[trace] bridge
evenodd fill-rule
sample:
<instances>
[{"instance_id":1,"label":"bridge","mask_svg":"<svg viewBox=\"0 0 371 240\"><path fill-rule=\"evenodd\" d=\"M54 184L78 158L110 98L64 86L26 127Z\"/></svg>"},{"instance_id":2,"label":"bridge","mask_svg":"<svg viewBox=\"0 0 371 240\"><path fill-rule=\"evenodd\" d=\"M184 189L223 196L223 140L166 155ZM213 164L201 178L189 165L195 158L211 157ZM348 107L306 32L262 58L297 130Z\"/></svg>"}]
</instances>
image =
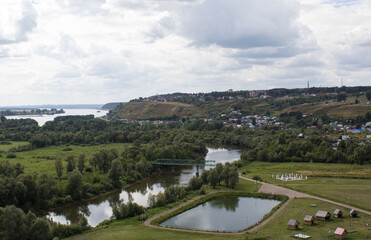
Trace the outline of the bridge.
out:
<instances>
[{"instance_id":1,"label":"bridge","mask_svg":"<svg viewBox=\"0 0 371 240\"><path fill-rule=\"evenodd\" d=\"M159 165L170 165L172 166L172 170L174 173L174 166L196 166L197 168L197 175L199 172L199 167L200 165L209 166L215 166L215 160L203 160L185 159L157 159L154 163L154 164Z\"/></svg>"}]
</instances>

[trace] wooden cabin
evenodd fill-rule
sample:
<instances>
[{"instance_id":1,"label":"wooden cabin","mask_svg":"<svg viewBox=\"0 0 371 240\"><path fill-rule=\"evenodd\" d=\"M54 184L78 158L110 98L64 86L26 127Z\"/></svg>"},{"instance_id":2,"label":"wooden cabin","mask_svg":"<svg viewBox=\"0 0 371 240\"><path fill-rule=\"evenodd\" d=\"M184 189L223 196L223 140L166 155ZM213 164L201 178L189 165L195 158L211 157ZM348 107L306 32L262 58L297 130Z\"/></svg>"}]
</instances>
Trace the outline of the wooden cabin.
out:
<instances>
[{"instance_id":1,"label":"wooden cabin","mask_svg":"<svg viewBox=\"0 0 371 240\"><path fill-rule=\"evenodd\" d=\"M354 218L358 216L358 212L356 210L352 209L349 214L350 214L350 216Z\"/></svg>"},{"instance_id":2,"label":"wooden cabin","mask_svg":"<svg viewBox=\"0 0 371 240\"><path fill-rule=\"evenodd\" d=\"M296 220L294 219L290 219L288 223L288 229L298 229L300 223Z\"/></svg>"},{"instance_id":3,"label":"wooden cabin","mask_svg":"<svg viewBox=\"0 0 371 240\"><path fill-rule=\"evenodd\" d=\"M344 228L340 228L338 227L335 231L334 233L335 237L335 238L340 239L346 239L348 234L348 233Z\"/></svg>"},{"instance_id":4,"label":"wooden cabin","mask_svg":"<svg viewBox=\"0 0 371 240\"><path fill-rule=\"evenodd\" d=\"M341 210L340 209L336 209L333 214L334 214L334 217L339 218L341 218L343 214Z\"/></svg>"},{"instance_id":5,"label":"wooden cabin","mask_svg":"<svg viewBox=\"0 0 371 240\"><path fill-rule=\"evenodd\" d=\"M304 218L304 223L307 225L313 225L314 223L315 218L311 215L306 215Z\"/></svg>"},{"instance_id":6,"label":"wooden cabin","mask_svg":"<svg viewBox=\"0 0 371 240\"><path fill-rule=\"evenodd\" d=\"M329 220L331 216L331 214L327 211L317 211L316 215L315 216L316 219L321 220Z\"/></svg>"}]
</instances>

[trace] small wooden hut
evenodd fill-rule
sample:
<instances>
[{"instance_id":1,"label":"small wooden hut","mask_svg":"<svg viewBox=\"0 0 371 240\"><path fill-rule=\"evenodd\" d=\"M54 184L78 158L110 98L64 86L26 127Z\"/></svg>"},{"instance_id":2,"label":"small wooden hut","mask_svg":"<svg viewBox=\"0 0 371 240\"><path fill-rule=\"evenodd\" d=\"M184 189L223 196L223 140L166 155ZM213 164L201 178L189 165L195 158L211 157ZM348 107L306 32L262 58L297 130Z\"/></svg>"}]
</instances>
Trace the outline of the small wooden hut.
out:
<instances>
[{"instance_id":1,"label":"small wooden hut","mask_svg":"<svg viewBox=\"0 0 371 240\"><path fill-rule=\"evenodd\" d=\"M306 215L304 218L304 223L308 225L313 225L314 223L315 218L311 215Z\"/></svg>"},{"instance_id":2,"label":"small wooden hut","mask_svg":"<svg viewBox=\"0 0 371 240\"><path fill-rule=\"evenodd\" d=\"M340 239L346 239L348 234L348 233L344 228L340 228L338 227L335 231L334 233L335 237L335 238Z\"/></svg>"},{"instance_id":3,"label":"small wooden hut","mask_svg":"<svg viewBox=\"0 0 371 240\"><path fill-rule=\"evenodd\" d=\"M334 217L339 218L341 218L343 214L341 210L340 209L336 209L333 214L334 214Z\"/></svg>"},{"instance_id":4,"label":"small wooden hut","mask_svg":"<svg viewBox=\"0 0 371 240\"><path fill-rule=\"evenodd\" d=\"M315 216L316 219L321 220L329 220L331 216L331 214L327 211L317 211L316 215Z\"/></svg>"},{"instance_id":5,"label":"small wooden hut","mask_svg":"<svg viewBox=\"0 0 371 240\"><path fill-rule=\"evenodd\" d=\"M290 219L288 223L288 229L298 229L300 223L296 220L294 219Z\"/></svg>"},{"instance_id":6,"label":"small wooden hut","mask_svg":"<svg viewBox=\"0 0 371 240\"><path fill-rule=\"evenodd\" d=\"M350 214L350 216L354 218L358 216L358 212L356 210L352 209L349 214Z\"/></svg>"}]
</instances>

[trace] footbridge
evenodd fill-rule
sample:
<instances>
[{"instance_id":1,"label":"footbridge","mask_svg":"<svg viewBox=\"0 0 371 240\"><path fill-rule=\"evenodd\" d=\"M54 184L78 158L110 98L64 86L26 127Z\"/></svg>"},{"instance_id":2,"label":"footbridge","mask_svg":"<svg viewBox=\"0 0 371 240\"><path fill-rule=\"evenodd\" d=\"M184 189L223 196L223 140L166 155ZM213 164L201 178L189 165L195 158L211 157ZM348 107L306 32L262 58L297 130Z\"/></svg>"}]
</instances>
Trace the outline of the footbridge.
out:
<instances>
[{"instance_id":1,"label":"footbridge","mask_svg":"<svg viewBox=\"0 0 371 240\"><path fill-rule=\"evenodd\" d=\"M174 166L196 166L197 170L197 174L199 174L199 167L200 165L207 166L215 166L215 160L203 160L185 159L157 159L154 163L154 164L159 165L170 165L172 166L172 170L174 173Z\"/></svg>"}]
</instances>

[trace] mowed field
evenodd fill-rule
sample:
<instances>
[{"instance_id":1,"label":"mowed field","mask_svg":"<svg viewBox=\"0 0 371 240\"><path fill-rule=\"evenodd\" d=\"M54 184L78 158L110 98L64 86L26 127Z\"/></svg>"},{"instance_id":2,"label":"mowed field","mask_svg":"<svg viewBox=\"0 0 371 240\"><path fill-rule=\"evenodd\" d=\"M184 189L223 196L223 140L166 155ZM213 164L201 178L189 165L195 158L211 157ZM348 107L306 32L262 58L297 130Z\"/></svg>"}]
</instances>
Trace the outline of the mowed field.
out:
<instances>
[{"instance_id":1,"label":"mowed field","mask_svg":"<svg viewBox=\"0 0 371 240\"><path fill-rule=\"evenodd\" d=\"M254 162L240 170L246 172L245 176L249 177L260 176L265 182L273 183L299 191L318 196L371 211L371 206L369 202L371 198L371 165L328 164L322 163L270 163ZM307 180L292 181L286 182L272 178L272 174L284 174L286 173L303 174L303 176L309 176Z\"/></svg>"},{"instance_id":2,"label":"mowed field","mask_svg":"<svg viewBox=\"0 0 371 240\"><path fill-rule=\"evenodd\" d=\"M68 155L72 155L75 156L75 160L77 161L79 155L84 154L86 159L85 166L89 165L88 161L91 156L101 150L105 149L107 150L112 149L116 149L120 155L123 150L129 144L119 143L115 143L96 145L79 146L71 145L51 146L38 149L30 151L22 152L16 152L16 158L7 158L7 151L12 148L20 145L24 145L29 144L26 142L12 142L11 141L12 145L0 145L0 151L4 151L6 152L1 154L0 161L6 160L12 163L21 163L25 168L25 173L40 173L44 172L49 174L57 178L55 167L55 159L62 159L63 164L65 169L67 164L65 160ZM71 148L71 151L62 151L67 148ZM66 177L66 174L63 175Z\"/></svg>"},{"instance_id":3,"label":"mowed field","mask_svg":"<svg viewBox=\"0 0 371 240\"><path fill-rule=\"evenodd\" d=\"M335 239L334 234L333 234L337 227L341 227L346 229L349 232L348 239L366 239L371 237L370 225L365 225L371 223L371 216L363 214L359 214L358 218L351 218L349 215L349 209L344 208L318 200L312 199L303 199L295 199L291 201L284 211L280 212L271 222L259 229L257 233L250 233L248 239L253 239L258 237L270 239L292 239L292 234L302 233L311 236L311 239ZM315 215L318 210L328 211L333 215L334 210L338 208L344 213L344 218L334 218L332 215L329 221L323 221L315 220L315 224L311 226L305 225L303 220L306 215ZM295 219L300 222L300 226L298 230L289 230L287 226L289 219ZM311 205L317 205L314 207Z\"/></svg>"}]
</instances>

